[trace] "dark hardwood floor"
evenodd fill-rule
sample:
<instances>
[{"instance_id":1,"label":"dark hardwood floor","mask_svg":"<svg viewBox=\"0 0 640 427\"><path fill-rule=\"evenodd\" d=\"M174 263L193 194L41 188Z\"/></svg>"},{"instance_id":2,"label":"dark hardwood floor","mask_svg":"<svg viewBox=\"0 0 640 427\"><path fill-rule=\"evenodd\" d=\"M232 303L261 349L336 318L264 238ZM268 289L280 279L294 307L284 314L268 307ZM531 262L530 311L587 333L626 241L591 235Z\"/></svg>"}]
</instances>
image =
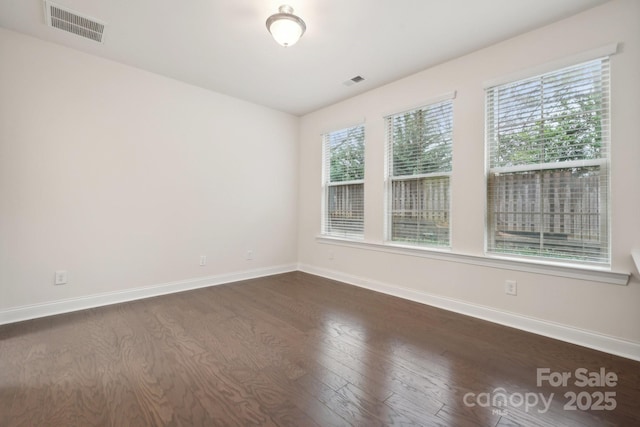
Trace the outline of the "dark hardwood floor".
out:
<instances>
[{"instance_id":1,"label":"dark hardwood floor","mask_svg":"<svg viewBox=\"0 0 640 427\"><path fill-rule=\"evenodd\" d=\"M375 426L398 425L435 426L640 426L640 363L302 273L280 275L7 325L0 326L0 426ZM537 385L537 368L548 368L552 380L566 371L571 374L566 386ZM582 367L591 379L604 368L609 384L581 387Z\"/></svg>"}]
</instances>

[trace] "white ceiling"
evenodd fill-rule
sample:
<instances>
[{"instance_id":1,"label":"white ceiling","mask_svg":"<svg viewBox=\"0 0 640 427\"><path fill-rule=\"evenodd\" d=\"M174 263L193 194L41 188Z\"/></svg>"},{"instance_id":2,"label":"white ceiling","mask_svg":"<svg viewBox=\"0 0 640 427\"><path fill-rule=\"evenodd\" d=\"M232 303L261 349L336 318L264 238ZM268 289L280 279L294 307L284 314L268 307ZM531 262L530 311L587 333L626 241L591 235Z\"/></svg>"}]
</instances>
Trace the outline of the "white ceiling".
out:
<instances>
[{"instance_id":1,"label":"white ceiling","mask_svg":"<svg viewBox=\"0 0 640 427\"><path fill-rule=\"evenodd\" d=\"M456 57L604 3L609 0L55 0L58 4L107 23L103 45L45 25L42 0L0 0L0 26L209 89L297 115L301 115ZM264 20L286 1L307 24L307 32L297 44L289 48L278 46L266 29ZM357 75L363 76L366 81L347 87L342 83Z\"/></svg>"}]
</instances>

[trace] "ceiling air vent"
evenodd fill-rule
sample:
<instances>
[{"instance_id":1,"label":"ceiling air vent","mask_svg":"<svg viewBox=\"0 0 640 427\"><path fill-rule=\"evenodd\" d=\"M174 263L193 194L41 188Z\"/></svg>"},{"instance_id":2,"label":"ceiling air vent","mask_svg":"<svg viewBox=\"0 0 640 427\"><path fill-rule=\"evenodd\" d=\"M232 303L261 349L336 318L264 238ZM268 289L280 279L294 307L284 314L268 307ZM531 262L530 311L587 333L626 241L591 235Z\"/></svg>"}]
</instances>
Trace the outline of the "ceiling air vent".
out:
<instances>
[{"instance_id":1,"label":"ceiling air vent","mask_svg":"<svg viewBox=\"0 0 640 427\"><path fill-rule=\"evenodd\" d=\"M74 11L49 1L44 0L45 12L45 21L49 26L63 30L97 42L102 43L105 26L105 24L87 16L83 16Z\"/></svg>"},{"instance_id":2,"label":"ceiling air vent","mask_svg":"<svg viewBox=\"0 0 640 427\"><path fill-rule=\"evenodd\" d=\"M350 86L354 84L362 82L364 79L362 76L358 75L342 83L346 86Z\"/></svg>"}]
</instances>

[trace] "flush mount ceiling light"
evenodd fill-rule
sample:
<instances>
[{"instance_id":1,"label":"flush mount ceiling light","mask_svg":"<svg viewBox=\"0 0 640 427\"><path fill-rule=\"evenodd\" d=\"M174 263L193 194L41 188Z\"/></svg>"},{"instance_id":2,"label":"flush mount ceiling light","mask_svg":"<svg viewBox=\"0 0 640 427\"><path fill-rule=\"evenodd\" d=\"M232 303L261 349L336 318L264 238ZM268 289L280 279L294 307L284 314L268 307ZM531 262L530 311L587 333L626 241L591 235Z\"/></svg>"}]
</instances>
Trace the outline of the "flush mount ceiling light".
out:
<instances>
[{"instance_id":1,"label":"flush mount ceiling light","mask_svg":"<svg viewBox=\"0 0 640 427\"><path fill-rule=\"evenodd\" d=\"M268 30L276 41L281 45L285 47L292 46L299 40L306 30L306 24L301 18L293 14L293 7L286 5L279 6L279 12L270 16L266 21L266 25Z\"/></svg>"}]
</instances>

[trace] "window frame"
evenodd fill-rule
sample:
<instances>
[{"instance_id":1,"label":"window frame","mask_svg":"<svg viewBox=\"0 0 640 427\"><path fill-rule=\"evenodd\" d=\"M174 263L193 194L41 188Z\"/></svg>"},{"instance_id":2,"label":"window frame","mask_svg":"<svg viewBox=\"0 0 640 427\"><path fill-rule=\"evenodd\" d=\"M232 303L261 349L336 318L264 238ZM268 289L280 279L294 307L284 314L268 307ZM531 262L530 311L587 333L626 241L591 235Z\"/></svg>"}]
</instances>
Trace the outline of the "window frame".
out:
<instances>
[{"instance_id":1,"label":"window frame","mask_svg":"<svg viewBox=\"0 0 640 427\"><path fill-rule=\"evenodd\" d=\"M485 184L486 198L485 221L485 255L524 261L610 268L612 255L611 228L611 115L611 66L609 56L615 52L615 45L597 50L605 54L590 58L582 57L574 62L546 70L533 76L523 76L485 86ZM491 108L497 109L498 103L490 99L498 89L519 84L539 80L571 70L582 69L587 71L588 65L600 61L599 83L605 83L598 91L598 102L605 106L600 111L600 120L601 134L599 157L590 159L564 160L553 160L541 163L519 164L508 166L492 166L491 161L497 146L495 139L499 135L492 126L492 122L496 123L500 120ZM522 254L523 250L511 250L499 249L494 242L497 231L496 218L497 214L492 207L495 191L492 180L495 176L531 172L538 175L543 179L545 171L554 171L581 170L586 171L590 168L597 168L597 174L602 192L598 192L598 217L600 232L600 242L599 251L605 255L588 259L588 254L585 250L581 255L584 259L572 258L566 256L543 254L548 249L545 245L545 215L556 215L555 212L539 212L541 220L536 223L540 228L540 252L536 254ZM553 115L547 116L541 111L540 122L554 119ZM581 240L583 247L587 240ZM542 182L540 191L545 188ZM568 215L580 215L572 213Z\"/></svg>"},{"instance_id":2,"label":"window frame","mask_svg":"<svg viewBox=\"0 0 640 427\"><path fill-rule=\"evenodd\" d=\"M359 241L364 239L364 228L365 224L364 211L364 197L366 165L365 163L366 145L366 128L364 123L360 123L331 131L322 134L322 175L321 236ZM362 152L363 174L362 179L339 181L331 181L331 156L329 144L331 136L336 134L346 133L354 129L359 129L362 135L363 150ZM331 229L331 214L329 211L331 204L329 200L332 188L346 187L357 185L362 187L361 192L362 196L360 213L361 217L361 226L359 231L346 228L341 230L339 227L335 229Z\"/></svg>"},{"instance_id":3,"label":"window frame","mask_svg":"<svg viewBox=\"0 0 640 427\"><path fill-rule=\"evenodd\" d=\"M451 212L452 203L451 192L451 185L453 173L453 160L454 100L457 92L451 92L432 99L414 107L384 115L385 139L385 176L384 197L385 201L384 214L384 242L388 245L413 247L421 249L442 250L450 250L452 233ZM422 110L427 111L431 108L435 108L444 104L449 104L450 111L448 116L450 132L448 138L449 142L448 146L450 154L450 163L447 170L425 173L394 175L394 153L393 148L394 118ZM394 239L393 230L394 223L393 219L394 211L393 207L394 195L394 183L404 181L417 181L430 180L435 181L439 179L447 179L446 200L446 209L447 225L446 232L447 238L445 244L433 243L423 240Z\"/></svg>"}]
</instances>

